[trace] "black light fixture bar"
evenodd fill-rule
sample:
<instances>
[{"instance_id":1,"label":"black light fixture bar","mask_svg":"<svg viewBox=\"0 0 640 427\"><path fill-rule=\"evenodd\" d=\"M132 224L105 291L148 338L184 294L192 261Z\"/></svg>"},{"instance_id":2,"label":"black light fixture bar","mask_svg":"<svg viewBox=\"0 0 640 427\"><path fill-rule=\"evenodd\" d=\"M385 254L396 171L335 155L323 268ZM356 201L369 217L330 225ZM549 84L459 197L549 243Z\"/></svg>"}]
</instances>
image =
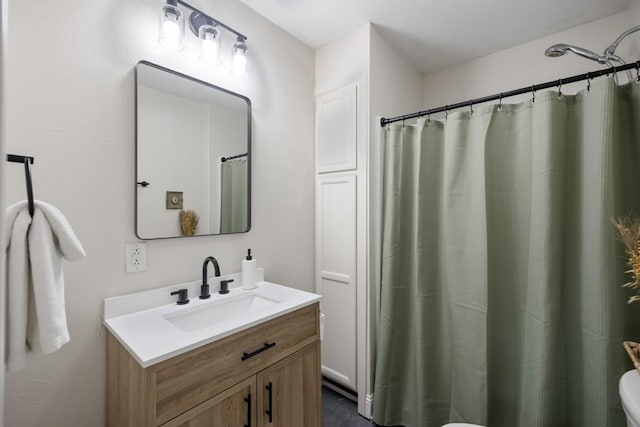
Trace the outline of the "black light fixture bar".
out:
<instances>
[{"instance_id":1,"label":"black light fixture bar","mask_svg":"<svg viewBox=\"0 0 640 427\"><path fill-rule=\"evenodd\" d=\"M479 104L528 93L533 93L535 98L535 92L541 90L556 87L561 88L563 84L568 84L581 81L588 80L605 75L614 75L618 72L627 70L636 69L637 73L636 81L640 82L640 61L621 66L608 68L568 77L501 93L487 96L453 104L427 110L419 111L414 113L388 118L381 118L380 123L382 127L394 122L403 121L442 112L447 112L455 109L469 107L473 108L473 105Z\"/></svg>"},{"instance_id":2,"label":"black light fixture bar","mask_svg":"<svg viewBox=\"0 0 640 427\"><path fill-rule=\"evenodd\" d=\"M228 26L216 19L185 2L181 0L175 0L175 4L179 4L188 9L209 19L219 26L234 34L239 38L246 42L247 37L243 34Z\"/></svg>"}]
</instances>

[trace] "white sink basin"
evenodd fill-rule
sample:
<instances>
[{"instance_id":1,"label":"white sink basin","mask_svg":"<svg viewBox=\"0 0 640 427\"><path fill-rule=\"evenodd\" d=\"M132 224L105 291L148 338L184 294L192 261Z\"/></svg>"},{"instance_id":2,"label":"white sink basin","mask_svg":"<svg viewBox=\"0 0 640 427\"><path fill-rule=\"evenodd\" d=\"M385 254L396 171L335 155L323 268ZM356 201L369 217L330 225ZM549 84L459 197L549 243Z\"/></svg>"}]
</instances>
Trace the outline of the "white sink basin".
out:
<instances>
[{"instance_id":1,"label":"white sink basin","mask_svg":"<svg viewBox=\"0 0 640 427\"><path fill-rule=\"evenodd\" d=\"M105 299L105 309L104 323L114 336L134 357L142 367L148 367L177 355L228 336L248 328L316 302L320 299L319 295L264 281L258 282L256 289L248 290L232 287L229 294L221 295L212 291L211 298L202 300L197 297L200 291L200 281L196 281L138 293ZM176 297L170 293L185 287L191 297L188 305L176 305ZM224 280L234 278L238 282L241 276L226 275Z\"/></svg>"},{"instance_id":2,"label":"white sink basin","mask_svg":"<svg viewBox=\"0 0 640 427\"><path fill-rule=\"evenodd\" d=\"M212 326L212 324L226 322L233 322L239 319L246 317L250 314L256 313L270 308L280 302L274 299L267 298L263 296L251 293L239 295L225 300L213 302L209 304L191 308L178 312L164 315L165 319L179 328L186 332L191 332Z\"/></svg>"}]
</instances>

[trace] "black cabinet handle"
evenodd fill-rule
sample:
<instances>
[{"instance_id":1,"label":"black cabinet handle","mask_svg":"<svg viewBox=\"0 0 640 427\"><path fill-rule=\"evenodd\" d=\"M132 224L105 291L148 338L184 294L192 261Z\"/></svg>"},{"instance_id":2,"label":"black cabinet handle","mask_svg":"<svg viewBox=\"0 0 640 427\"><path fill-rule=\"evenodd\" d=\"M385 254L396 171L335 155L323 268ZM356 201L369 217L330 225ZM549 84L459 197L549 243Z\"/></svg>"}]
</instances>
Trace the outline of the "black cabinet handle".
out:
<instances>
[{"instance_id":1,"label":"black cabinet handle","mask_svg":"<svg viewBox=\"0 0 640 427\"><path fill-rule=\"evenodd\" d=\"M251 394L248 394L248 396L244 398L244 400L247 404L247 417L248 423L243 427L251 427L251 404L252 406L251 399Z\"/></svg>"},{"instance_id":2,"label":"black cabinet handle","mask_svg":"<svg viewBox=\"0 0 640 427\"><path fill-rule=\"evenodd\" d=\"M242 357L241 360L244 361L250 358L255 356L260 353L269 349L275 346L277 344L274 342L272 343L265 343L263 347L250 353L248 353L244 352Z\"/></svg>"},{"instance_id":3,"label":"black cabinet handle","mask_svg":"<svg viewBox=\"0 0 640 427\"><path fill-rule=\"evenodd\" d=\"M269 418L269 423L272 423L273 413L272 391L273 387L272 382L268 382L270 383L266 386L265 387L267 391L268 389L268 407L269 409L265 411Z\"/></svg>"},{"instance_id":4,"label":"black cabinet handle","mask_svg":"<svg viewBox=\"0 0 640 427\"><path fill-rule=\"evenodd\" d=\"M150 185L150 183L146 181L141 181L143 182L137 182L137 185L139 185L143 187L146 187Z\"/></svg>"}]
</instances>

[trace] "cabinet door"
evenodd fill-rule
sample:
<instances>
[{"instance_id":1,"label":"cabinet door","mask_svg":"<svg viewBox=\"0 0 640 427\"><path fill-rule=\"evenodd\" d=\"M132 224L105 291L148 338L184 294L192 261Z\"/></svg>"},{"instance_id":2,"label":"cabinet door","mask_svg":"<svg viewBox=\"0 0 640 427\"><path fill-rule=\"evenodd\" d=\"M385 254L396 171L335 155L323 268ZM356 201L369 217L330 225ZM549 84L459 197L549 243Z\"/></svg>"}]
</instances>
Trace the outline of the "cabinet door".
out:
<instances>
[{"instance_id":1,"label":"cabinet door","mask_svg":"<svg viewBox=\"0 0 640 427\"><path fill-rule=\"evenodd\" d=\"M356 169L357 165L357 85L351 85L344 88L320 95L316 99L316 160L318 173L343 171Z\"/></svg>"},{"instance_id":2,"label":"cabinet door","mask_svg":"<svg viewBox=\"0 0 640 427\"><path fill-rule=\"evenodd\" d=\"M256 419L256 382L254 376L240 383L217 395L166 423L161 427L253 427L257 426Z\"/></svg>"},{"instance_id":3,"label":"cabinet door","mask_svg":"<svg viewBox=\"0 0 640 427\"><path fill-rule=\"evenodd\" d=\"M354 390L356 389L357 362L357 324L356 320L357 294L357 234L360 220L357 216L357 178L355 174L331 174L318 177L316 189L316 293L322 294L321 309L325 316L324 327L324 338L322 348L322 374Z\"/></svg>"},{"instance_id":4,"label":"cabinet door","mask_svg":"<svg viewBox=\"0 0 640 427\"><path fill-rule=\"evenodd\" d=\"M321 427L321 388L320 365L320 341L313 344L266 369L257 375L258 393L260 397L258 404L258 427L290 427L294 426L315 427Z\"/></svg>"}]
</instances>

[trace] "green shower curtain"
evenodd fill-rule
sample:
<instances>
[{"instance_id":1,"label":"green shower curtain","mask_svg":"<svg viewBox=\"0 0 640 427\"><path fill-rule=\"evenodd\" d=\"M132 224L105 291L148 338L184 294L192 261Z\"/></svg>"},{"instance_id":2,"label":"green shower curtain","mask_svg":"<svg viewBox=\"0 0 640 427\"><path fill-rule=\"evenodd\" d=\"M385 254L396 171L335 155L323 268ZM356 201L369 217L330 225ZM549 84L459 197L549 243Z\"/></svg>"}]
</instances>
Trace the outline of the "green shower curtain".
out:
<instances>
[{"instance_id":1,"label":"green shower curtain","mask_svg":"<svg viewBox=\"0 0 640 427\"><path fill-rule=\"evenodd\" d=\"M247 231L248 198L247 191L247 182L248 178L247 161L245 158L227 160L221 164L221 194L220 233L235 233Z\"/></svg>"},{"instance_id":2,"label":"green shower curtain","mask_svg":"<svg viewBox=\"0 0 640 427\"><path fill-rule=\"evenodd\" d=\"M393 125L386 132L384 167L381 306L372 419L380 425L439 426L448 422L469 422L495 427L612 427L625 425L618 394L618 380L624 371L632 368L622 346L622 340L640 341L640 304L628 305L623 247L616 239L610 218L640 211L640 84L615 85L611 77L594 82L589 92L560 96L554 91L537 94L535 102L528 101L515 105L489 106L470 112L451 113L446 121L423 121L411 126Z\"/></svg>"}]
</instances>

